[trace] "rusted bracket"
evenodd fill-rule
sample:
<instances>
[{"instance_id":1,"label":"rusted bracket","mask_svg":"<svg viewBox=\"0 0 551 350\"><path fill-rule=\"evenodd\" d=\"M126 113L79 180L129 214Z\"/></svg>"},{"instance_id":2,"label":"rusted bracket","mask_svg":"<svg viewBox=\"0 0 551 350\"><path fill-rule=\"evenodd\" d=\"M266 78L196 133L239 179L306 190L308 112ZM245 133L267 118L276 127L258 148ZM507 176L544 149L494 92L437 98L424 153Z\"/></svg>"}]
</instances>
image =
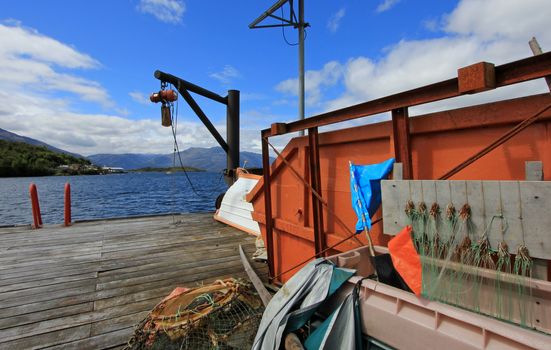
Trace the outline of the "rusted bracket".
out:
<instances>
[{"instance_id":1,"label":"rusted bracket","mask_svg":"<svg viewBox=\"0 0 551 350\"><path fill-rule=\"evenodd\" d=\"M403 164L403 171L402 175L404 179L412 179L413 175L411 155L411 146L409 126L409 121L408 108L406 107L396 109L392 110L392 121L393 131L394 149L396 162L399 162Z\"/></svg>"},{"instance_id":2,"label":"rusted bracket","mask_svg":"<svg viewBox=\"0 0 551 350\"><path fill-rule=\"evenodd\" d=\"M270 282L271 282L275 274L274 263L274 255L273 232L273 221L271 199L270 165L268 143L262 132L261 138L262 146L263 179L264 183L264 192L265 214L266 220L265 224L266 236L266 248L267 252Z\"/></svg>"},{"instance_id":3,"label":"rusted bracket","mask_svg":"<svg viewBox=\"0 0 551 350\"><path fill-rule=\"evenodd\" d=\"M308 128L309 151L310 178L312 189L321 195L320 163L319 158L319 151L318 128ZM323 209L321 200L312 192L312 208L314 232L314 240L316 256L321 257L323 253L322 252L326 245L323 224Z\"/></svg>"}]
</instances>

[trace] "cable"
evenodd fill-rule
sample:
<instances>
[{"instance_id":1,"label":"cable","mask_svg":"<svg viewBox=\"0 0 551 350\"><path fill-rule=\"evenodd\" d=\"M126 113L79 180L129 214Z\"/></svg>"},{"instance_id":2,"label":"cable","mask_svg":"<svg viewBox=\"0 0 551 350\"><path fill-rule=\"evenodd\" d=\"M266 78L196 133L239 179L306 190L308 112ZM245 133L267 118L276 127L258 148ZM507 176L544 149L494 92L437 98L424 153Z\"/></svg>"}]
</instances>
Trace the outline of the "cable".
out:
<instances>
[{"instance_id":1,"label":"cable","mask_svg":"<svg viewBox=\"0 0 551 350\"><path fill-rule=\"evenodd\" d=\"M176 100L176 110L174 106L174 103L170 102L171 114L171 120L172 118L171 127L172 133L174 141L174 152L177 153L180 165L191 188L194 194L200 197L204 197L197 191L190 178L184 166L182 161L176 134L177 129L178 115L178 100ZM172 85L169 86L172 88Z\"/></svg>"},{"instance_id":2,"label":"cable","mask_svg":"<svg viewBox=\"0 0 551 350\"><path fill-rule=\"evenodd\" d=\"M316 258L316 254L307 259L282 272L272 278L274 280L291 271L310 261L311 260ZM350 239L355 237L356 233L353 234L348 236L344 238L338 242L329 247L325 248L319 253L322 254L332 249ZM374 225L382 221L382 217L377 219L373 220L372 225Z\"/></svg>"},{"instance_id":3,"label":"cable","mask_svg":"<svg viewBox=\"0 0 551 350\"><path fill-rule=\"evenodd\" d=\"M285 32L285 26L283 25L284 23L285 22L281 21L282 25L281 27L282 31L282 35L285 42L290 46L296 46L300 44L298 43L290 43L286 37ZM305 28L304 30L304 40L306 40L307 36L307 32ZM283 8L282 6L281 8L281 15L282 19L284 17ZM291 16L294 15L294 13L295 12L291 12ZM295 20L296 22L296 18L295 16ZM292 11L292 9L290 10ZM292 21L292 18L291 19Z\"/></svg>"}]
</instances>

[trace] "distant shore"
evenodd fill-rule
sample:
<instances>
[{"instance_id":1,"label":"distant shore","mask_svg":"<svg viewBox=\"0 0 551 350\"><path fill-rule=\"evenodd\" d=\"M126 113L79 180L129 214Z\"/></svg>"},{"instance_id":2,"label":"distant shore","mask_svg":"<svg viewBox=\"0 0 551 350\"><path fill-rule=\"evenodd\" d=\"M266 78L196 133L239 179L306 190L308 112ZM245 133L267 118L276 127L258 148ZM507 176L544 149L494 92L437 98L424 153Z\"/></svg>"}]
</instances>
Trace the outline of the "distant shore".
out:
<instances>
[{"instance_id":1,"label":"distant shore","mask_svg":"<svg viewBox=\"0 0 551 350\"><path fill-rule=\"evenodd\" d=\"M161 168L153 167L145 167L147 168L142 168L138 169L128 170L128 172L180 172L184 171L189 172L205 172L206 170L193 167L171 167L165 168L159 167Z\"/></svg>"}]
</instances>

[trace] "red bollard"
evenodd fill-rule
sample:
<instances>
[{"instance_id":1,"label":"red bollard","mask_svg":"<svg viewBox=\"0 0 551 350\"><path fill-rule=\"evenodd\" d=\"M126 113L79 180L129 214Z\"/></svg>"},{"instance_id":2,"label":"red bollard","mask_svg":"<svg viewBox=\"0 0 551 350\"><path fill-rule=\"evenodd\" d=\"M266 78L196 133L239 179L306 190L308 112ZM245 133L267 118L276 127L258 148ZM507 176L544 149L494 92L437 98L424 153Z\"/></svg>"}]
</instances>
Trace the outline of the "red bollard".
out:
<instances>
[{"instance_id":1,"label":"red bollard","mask_svg":"<svg viewBox=\"0 0 551 350\"><path fill-rule=\"evenodd\" d=\"M29 189L32 208L33 220L34 224L33 228L37 229L42 227L42 222L39 203L38 196L37 188L35 184L31 182Z\"/></svg>"},{"instance_id":2,"label":"red bollard","mask_svg":"<svg viewBox=\"0 0 551 350\"><path fill-rule=\"evenodd\" d=\"M64 226L70 226L71 224L71 195L70 184L66 182L64 192Z\"/></svg>"}]
</instances>

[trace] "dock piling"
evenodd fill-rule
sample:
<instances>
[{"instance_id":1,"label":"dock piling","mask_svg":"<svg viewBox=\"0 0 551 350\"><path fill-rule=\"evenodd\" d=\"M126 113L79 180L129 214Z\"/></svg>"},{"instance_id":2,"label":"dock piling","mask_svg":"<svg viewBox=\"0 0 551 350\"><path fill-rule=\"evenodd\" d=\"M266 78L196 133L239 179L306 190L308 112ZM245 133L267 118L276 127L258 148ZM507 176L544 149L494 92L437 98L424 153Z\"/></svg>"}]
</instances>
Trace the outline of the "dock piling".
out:
<instances>
[{"instance_id":1,"label":"dock piling","mask_svg":"<svg viewBox=\"0 0 551 350\"><path fill-rule=\"evenodd\" d=\"M64 194L64 226L70 226L71 224L71 188L69 183L65 183Z\"/></svg>"},{"instance_id":2,"label":"dock piling","mask_svg":"<svg viewBox=\"0 0 551 350\"><path fill-rule=\"evenodd\" d=\"M37 188L35 184L31 183L29 187L30 196L32 209L33 221L33 228L37 229L42 227L42 222L40 208L39 204Z\"/></svg>"}]
</instances>

